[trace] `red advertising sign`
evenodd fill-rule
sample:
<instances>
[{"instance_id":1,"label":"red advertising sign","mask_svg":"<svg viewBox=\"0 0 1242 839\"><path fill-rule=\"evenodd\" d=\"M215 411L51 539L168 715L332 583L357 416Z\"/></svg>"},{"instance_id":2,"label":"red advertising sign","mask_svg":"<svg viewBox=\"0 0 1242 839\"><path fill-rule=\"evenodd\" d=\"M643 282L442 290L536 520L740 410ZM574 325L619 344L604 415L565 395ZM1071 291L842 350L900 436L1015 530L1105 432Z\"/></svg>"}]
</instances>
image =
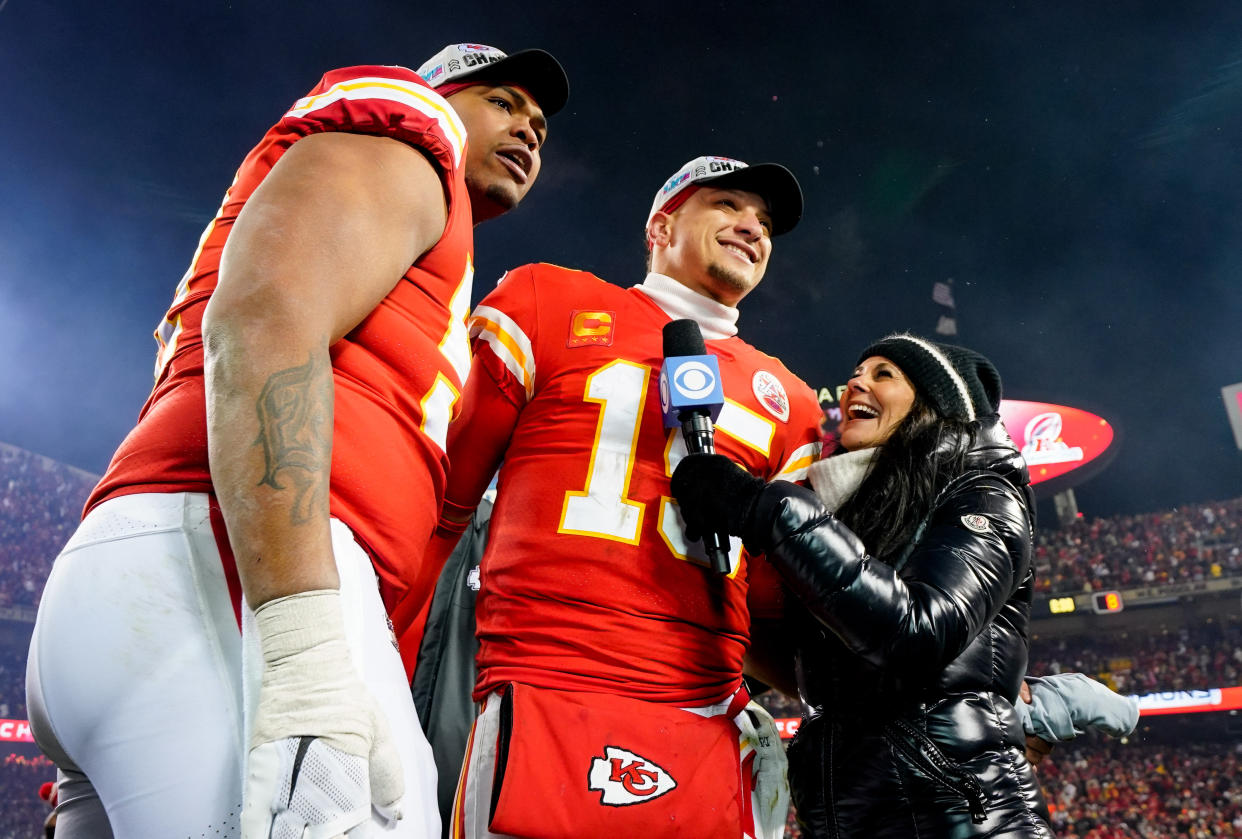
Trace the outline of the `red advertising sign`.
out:
<instances>
[{"instance_id":1,"label":"red advertising sign","mask_svg":"<svg viewBox=\"0 0 1242 839\"><path fill-rule=\"evenodd\" d=\"M1015 400L1001 400L1000 413L1011 436L1021 451L1029 469L1032 485L1057 478L1092 462L1105 453L1115 437L1114 428L1101 417L1077 408L1047 403Z\"/></svg>"},{"instance_id":2,"label":"red advertising sign","mask_svg":"<svg viewBox=\"0 0 1242 839\"><path fill-rule=\"evenodd\" d=\"M34 742L30 730L29 724L26 720L0 719L0 742Z\"/></svg>"}]
</instances>

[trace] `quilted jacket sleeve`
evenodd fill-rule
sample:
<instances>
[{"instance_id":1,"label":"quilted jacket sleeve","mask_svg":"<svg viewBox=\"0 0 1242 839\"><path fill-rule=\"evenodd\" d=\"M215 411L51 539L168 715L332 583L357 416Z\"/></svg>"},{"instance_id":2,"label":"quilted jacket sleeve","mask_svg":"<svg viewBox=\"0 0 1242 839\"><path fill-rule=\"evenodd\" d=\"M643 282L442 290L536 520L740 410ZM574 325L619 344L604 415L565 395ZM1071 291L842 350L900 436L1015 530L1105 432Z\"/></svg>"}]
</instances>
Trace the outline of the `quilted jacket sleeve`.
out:
<instances>
[{"instance_id":1,"label":"quilted jacket sleeve","mask_svg":"<svg viewBox=\"0 0 1242 839\"><path fill-rule=\"evenodd\" d=\"M857 536L826 511L813 492L777 481L762 493L751 536L813 615L841 639L850 650L881 670L901 675L901 682L935 677L966 650L991 621L996 620L1030 569L1030 525L1023 499L1005 479L987 472L965 481L940 502L900 570L869 556Z\"/></svg>"}]
</instances>

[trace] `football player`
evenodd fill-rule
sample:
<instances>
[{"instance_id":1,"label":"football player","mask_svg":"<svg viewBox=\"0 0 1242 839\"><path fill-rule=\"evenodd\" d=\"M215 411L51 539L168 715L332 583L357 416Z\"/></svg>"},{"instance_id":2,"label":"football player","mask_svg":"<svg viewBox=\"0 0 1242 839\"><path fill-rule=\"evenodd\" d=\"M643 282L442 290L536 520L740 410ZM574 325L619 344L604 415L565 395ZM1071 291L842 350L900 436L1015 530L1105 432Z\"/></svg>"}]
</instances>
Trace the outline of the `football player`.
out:
<instances>
[{"instance_id":1,"label":"football player","mask_svg":"<svg viewBox=\"0 0 1242 839\"><path fill-rule=\"evenodd\" d=\"M539 49L507 54L483 44L447 46L416 72L396 66L358 66L329 72L272 127L242 163L159 328L154 390L89 502L83 523L56 562L40 608L29 660L28 702L37 741L59 767L59 836L236 836L363 836L386 825L393 836L438 837L434 765L410 698L408 676L418 645L416 621L440 569L420 559L435 522L446 473L445 437L470 360L464 322L472 290L472 226L517 206L539 176L548 116L562 108L569 90L556 59ZM402 638L405 667L395 648L393 633Z\"/></svg>"},{"instance_id":2,"label":"football player","mask_svg":"<svg viewBox=\"0 0 1242 839\"><path fill-rule=\"evenodd\" d=\"M765 479L801 480L818 453L819 405L813 392L777 360L737 336L738 304L766 275L774 237L792 229L802 214L802 196L794 176L782 166L700 156L666 180L656 196L646 226L651 271L638 284L624 287L583 272L540 263L510 270L470 317L475 353L460 421L449 430L450 477L434 553L450 549L499 465L499 487L482 564L477 614L479 672L474 698L484 705L472 735L453 825L467 837L506 835L780 836L786 808L751 798L756 774L781 775L775 758L760 769L753 760L757 746L780 748L779 741L754 736L741 676L749 622L747 556L734 543L727 575L711 572L700 544L686 535L669 489L669 475L687 451L679 430L664 427L657 383L663 352L662 329L672 319L693 318L719 363L725 403L716 423L716 449ZM772 833L759 833L755 810L765 810Z\"/></svg>"}]
</instances>

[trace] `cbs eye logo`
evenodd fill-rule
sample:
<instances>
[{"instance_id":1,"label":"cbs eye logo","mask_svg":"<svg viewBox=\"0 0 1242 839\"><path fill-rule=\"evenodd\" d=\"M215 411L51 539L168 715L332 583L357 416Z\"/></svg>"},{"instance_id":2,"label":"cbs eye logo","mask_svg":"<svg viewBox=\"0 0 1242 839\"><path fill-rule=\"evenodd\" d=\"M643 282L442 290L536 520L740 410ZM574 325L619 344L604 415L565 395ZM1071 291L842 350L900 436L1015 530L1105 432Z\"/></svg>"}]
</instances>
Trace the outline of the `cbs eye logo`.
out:
<instances>
[{"instance_id":1,"label":"cbs eye logo","mask_svg":"<svg viewBox=\"0 0 1242 839\"><path fill-rule=\"evenodd\" d=\"M683 397L690 399L700 399L710 395L716 384L715 375L707 365L696 361L689 361L679 366L674 372L672 378L672 384Z\"/></svg>"}]
</instances>

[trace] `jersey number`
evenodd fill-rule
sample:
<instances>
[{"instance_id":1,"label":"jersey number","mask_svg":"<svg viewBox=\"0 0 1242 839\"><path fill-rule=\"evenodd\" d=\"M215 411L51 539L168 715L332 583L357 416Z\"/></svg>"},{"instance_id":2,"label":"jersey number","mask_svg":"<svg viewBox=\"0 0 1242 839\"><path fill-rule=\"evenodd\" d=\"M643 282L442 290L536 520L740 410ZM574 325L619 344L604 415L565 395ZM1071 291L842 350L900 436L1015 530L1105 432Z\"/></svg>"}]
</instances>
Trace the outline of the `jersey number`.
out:
<instances>
[{"instance_id":1,"label":"jersey number","mask_svg":"<svg viewBox=\"0 0 1242 839\"><path fill-rule=\"evenodd\" d=\"M600 367L587 377L583 400L601 405L584 491L566 491L559 532L601 538L637 546L646 509L644 504L630 499L628 494L634 466L641 419L646 400L650 371L647 366L619 359ZM677 558L706 565L708 560L700 542L687 540L677 503L669 496L661 496L658 503L658 530L669 551ZM752 429L756 416L737 405L733 411L723 412L716 428L766 455L771 438L772 425L761 420L762 429ZM670 433L664 452L665 475L669 476L687 452L681 434ZM731 575L737 571L741 545L739 538L730 538ZM740 410L749 422L730 423L727 417Z\"/></svg>"}]
</instances>

